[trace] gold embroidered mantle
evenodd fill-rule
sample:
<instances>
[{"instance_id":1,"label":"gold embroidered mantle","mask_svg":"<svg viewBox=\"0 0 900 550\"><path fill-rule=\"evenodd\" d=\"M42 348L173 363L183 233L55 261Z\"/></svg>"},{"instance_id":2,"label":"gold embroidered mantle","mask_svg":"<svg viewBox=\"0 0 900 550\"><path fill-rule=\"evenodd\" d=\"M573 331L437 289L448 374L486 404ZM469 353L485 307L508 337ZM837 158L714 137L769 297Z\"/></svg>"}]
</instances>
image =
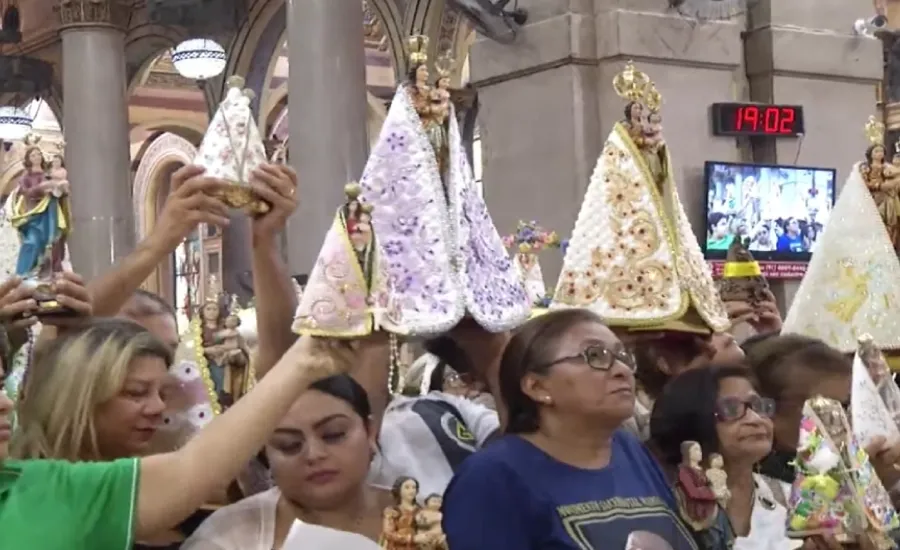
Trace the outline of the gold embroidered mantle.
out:
<instances>
[{"instance_id":1,"label":"gold embroidered mantle","mask_svg":"<svg viewBox=\"0 0 900 550\"><path fill-rule=\"evenodd\" d=\"M646 327L679 319L693 306L711 330L718 331L728 330L730 323L702 253L688 221L674 184L670 178L660 192L640 152L623 124L617 123L606 142L591 179L565 257L562 274L553 299L557 306L586 307L594 311L613 326ZM667 173L672 174L670 160L666 154Z\"/></svg>"},{"instance_id":2,"label":"gold embroidered mantle","mask_svg":"<svg viewBox=\"0 0 900 550\"><path fill-rule=\"evenodd\" d=\"M829 217L827 229L821 237L787 315L782 332L793 332L820 339L843 352L850 353L856 351L859 335L870 334L878 347L883 350L900 350L900 317L895 309L900 305L900 264L873 200L861 176L858 164L851 172Z\"/></svg>"}]
</instances>

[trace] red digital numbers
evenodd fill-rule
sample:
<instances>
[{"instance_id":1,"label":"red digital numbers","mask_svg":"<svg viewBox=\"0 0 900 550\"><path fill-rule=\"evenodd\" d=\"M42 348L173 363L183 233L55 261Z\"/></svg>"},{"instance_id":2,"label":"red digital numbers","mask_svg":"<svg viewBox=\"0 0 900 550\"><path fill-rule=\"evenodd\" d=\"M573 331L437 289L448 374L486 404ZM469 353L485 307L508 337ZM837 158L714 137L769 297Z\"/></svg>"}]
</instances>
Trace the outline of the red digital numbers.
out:
<instances>
[{"instance_id":1,"label":"red digital numbers","mask_svg":"<svg viewBox=\"0 0 900 550\"><path fill-rule=\"evenodd\" d=\"M734 128L736 132L741 132L765 134L780 134L793 135L796 115L795 108L791 107L761 107L753 105L736 107L734 121Z\"/></svg>"}]
</instances>

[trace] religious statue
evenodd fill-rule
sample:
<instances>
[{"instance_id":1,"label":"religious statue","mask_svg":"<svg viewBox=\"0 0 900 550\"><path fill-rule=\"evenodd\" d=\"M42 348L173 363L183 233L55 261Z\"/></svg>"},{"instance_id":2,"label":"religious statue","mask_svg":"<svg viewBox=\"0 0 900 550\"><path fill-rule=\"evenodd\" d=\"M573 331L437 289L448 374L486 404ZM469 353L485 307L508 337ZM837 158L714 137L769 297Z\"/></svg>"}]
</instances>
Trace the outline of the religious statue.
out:
<instances>
[{"instance_id":1,"label":"religious statue","mask_svg":"<svg viewBox=\"0 0 900 550\"><path fill-rule=\"evenodd\" d=\"M225 381L224 366L220 363L218 354L216 352L216 335L219 331L224 320L223 309L220 302L221 296L215 287L214 278L210 283L207 291L208 297L199 311L202 346L207 362L207 366L215 391L217 398L221 398L225 391Z\"/></svg>"},{"instance_id":2,"label":"religious statue","mask_svg":"<svg viewBox=\"0 0 900 550\"><path fill-rule=\"evenodd\" d=\"M584 196L572 235L567 244L562 270L550 307L571 307L588 308L602 317L610 326L639 327L648 331L673 331L697 333L725 332L732 326L697 238L693 231L671 170L670 150L662 135L662 95L648 75L636 69L632 61L611 81L616 94L626 101L623 120L617 122L605 141Z\"/></svg>"},{"instance_id":3,"label":"religious statue","mask_svg":"<svg viewBox=\"0 0 900 550\"><path fill-rule=\"evenodd\" d=\"M524 284L528 295L536 309L545 308L549 305L550 299L543 276L538 254L549 248L562 248L563 243L555 231L549 231L538 225L536 221L519 221L515 233L504 237L504 245L514 250L514 265Z\"/></svg>"},{"instance_id":4,"label":"religious statue","mask_svg":"<svg viewBox=\"0 0 900 550\"><path fill-rule=\"evenodd\" d=\"M894 381L889 367L884 355L876 345L872 336L868 334L862 334L858 340L858 354L864 365L878 393L895 423L900 427L900 389Z\"/></svg>"},{"instance_id":5,"label":"religious statue","mask_svg":"<svg viewBox=\"0 0 900 550\"><path fill-rule=\"evenodd\" d=\"M442 496L438 494L431 494L424 499L424 508L417 514L416 519L417 534L430 538L424 547L433 550L447 550L446 536L442 529L442 519L443 515L441 511L442 501Z\"/></svg>"},{"instance_id":6,"label":"religious statue","mask_svg":"<svg viewBox=\"0 0 900 550\"><path fill-rule=\"evenodd\" d=\"M723 457L717 453L713 453L709 455L708 468L706 471L706 475L711 485L712 490L719 504L722 508L726 508L731 496L727 483L727 475L724 469Z\"/></svg>"},{"instance_id":7,"label":"religious statue","mask_svg":"<svg viewBox=\"0 0 900 550\"><path fill-rule=\"evenodd\" d=\"M254 92L248 88L244 88L245 81L242 77L235 75L227 79L227 92L212 120L198 150L194 163L206 168L205 176L226 180L229 184L221 193L221 199L231 207L243 209L252 214L262 214L269 211L271 206L253 193L250 184L253 171L267 161L266 150L251 109L251 103L254 98Z\"/></svg>"},{"instance_id":8,"label":"religious statue","mask_svg":"<svg viewBox=\"0 0 900 550\"><path fill-rule=\"evenodd\" d=\"M373 271L375 267L374 262L375 238L371 223L373 208L371 204L360 203L361 188L357 183L352 183L345 186L345 194L347 198L347 202L341 210L341 217L355 255L367 284L371 287Z\"/></svg>"},{"instance_id":9,"label":"religious statue","mask_svg":"<svg viewBox=\"0 0 900 550\"><path fill-rule=\"evenodd\" d=\"M244 395L249 389L251 384L250 365L250 353L245 341L238 329L241 323L240 313L241 309L236 296L232 296L229 309L222 322L222 327L214 335L215 345L206 349L208 355L216 356L217 362L223 369L223 392L229 396L231 404Z\"/></svg>"},{"instance_id":10,"label":"religious statue","mask_svg":"<svg viewBox=\"0 0 900 550\"><path fill-rule=\"evenodd\" d=\"M718 512L717 497L713 490L711 483L701 466L703 456L700 445L694 441L686 441L681 444L682 462L679 466L675 489L675 493L679 511L683 520L696 532L705 531L714 525Z\"/></svg>"},{"instance_id":11,"label":"religious statue","mask_svg":"<svg viewBox=\"0 0 900 550\"><path fill-rule=\"evenodd\" d=\"M876 204L895 251L900 251L900 168L888 162L886 148L884 142L884 125L871 116L866 126L866 134L870 144L865 153L865 161L859 165L859 169L866 184Z\"/></svg>"},{"instance_id":12,"label":"religious statue","mask_svg":"<svg viewBox=\"0 0 900 550\"><path fill-rule=\"evenodd\" d=\"M26 148L23 161L24 171L14 192L8 200L13 201L10 222L18 231L20 238L20 246L15 275L20 276L35 287L34 297L38 303L38 315L66 314L68 310L57 302L49 284L54 274L63 270L67 238L71 228L71 217L69 205L69 183L66 178L60 155L59 166L51 171L38 144L40 136L30 135L25 139Z\"/></svg>"},{"instance_id":13,"label":"religious statue","mask_svg":"<svg viewBox=\"0 0 900 550\"><path fill-rule=\"evenodd\" d=\"M372 205L371 224L388 260L383 262L393 304L404 323L396 329L413 336L426 336L444 332L454 327L467 315L491 332L512 330L526 321L531 312L531 305L480 192L463 146L454 104L449 99L448 65L438 64L441 76L432 87L428 66L428 38L416 35L408 40L409 70L407 79L398 86L386 118L359 182L362 190L359 202Z\"/></svg>"},{"instance_id":14,"label":"religious statue","mask_svg":"<svg viewBox=\"0 0 900 550\"><path fill-rule=\"evenodd\" d=\"M417 532L417 517L422 510L417 501L419 486L417 479L403 476L396 480L391 490L394 501L394 505L385 508L383 518L382 547L388 550L418 550L426 548L422 543L432 540L431 536Z\"/></svg>"}]
</instances>

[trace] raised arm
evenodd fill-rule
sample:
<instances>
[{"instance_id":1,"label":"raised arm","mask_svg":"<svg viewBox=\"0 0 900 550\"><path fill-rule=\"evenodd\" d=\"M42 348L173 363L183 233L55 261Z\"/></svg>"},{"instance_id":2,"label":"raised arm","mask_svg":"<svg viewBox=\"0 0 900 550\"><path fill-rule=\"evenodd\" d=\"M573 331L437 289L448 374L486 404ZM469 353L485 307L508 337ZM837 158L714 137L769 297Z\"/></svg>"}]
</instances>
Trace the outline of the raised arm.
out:
<instances>
[{"instance_id":1,"label":"raised arm","mask_svg":"<svg viewBox=\"0 0 900 550\"><path fill-rule=\"evenodd\" d=\"M279 421L299 395L314 381L337 372L339 365L331 354L322 352L320 342L310 337L301 337L252 390L190 440L183 448L175 452L143 458L140 462L139 488L135 520L137 538L146 537L172 527L202 505L227 480L234 479L246 464L260 449Z\"/></svg>"},{"instance_id":2,"label":"raised arm","mask_svg":"<svg viewBox=\"0 0 900 550\"><path fill-rule=\"evenodd\" d=\"M201 222L221 226L228 223L226 206L219 200L211 196L211 192L225 184L219 180L203 177L203 168L195 166L184 166L171 176L171 191L157 222L151 232L134 250L117 265L89 282L88 289L92 296L95 316L115 316L132 295L153 272Z\"/></svg>"},{"instance_id":3,"label":"raised arm","mask_svg":"<svg viewBox=\"0 0 900 550\"><path fill-rule=\"evenodd\" d=\"M297 177L293 169L285 165L268 164L262 166L255 172L252 187L257 194L271 205L270 212L252 219L252 258L253 282L257 316L258 354L254 367L257 377L262 377L297 338L290 329L297 304L293 283L277 243L289 217L298 206Z\"/></svg>"}]
</instances>

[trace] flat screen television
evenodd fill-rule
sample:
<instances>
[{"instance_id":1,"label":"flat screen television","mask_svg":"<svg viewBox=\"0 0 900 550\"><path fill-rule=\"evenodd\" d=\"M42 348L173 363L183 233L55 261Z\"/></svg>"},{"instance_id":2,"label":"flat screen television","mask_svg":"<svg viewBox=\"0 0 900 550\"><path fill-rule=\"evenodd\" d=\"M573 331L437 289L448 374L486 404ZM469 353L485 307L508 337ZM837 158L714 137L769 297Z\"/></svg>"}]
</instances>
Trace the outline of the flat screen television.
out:
<instances>
[{"instance_id":1,"label":"flat screen television","mask_svg":"<svg viewBox=\"0 0 900 550\"><path fill-rule=\"evenodd\" d=\"M828 168L751 164L707 161L705 165L705 180L707 193L704 249L706 258L712 260L725 259L727 250L737 235L749 241L749 249L757 261L805 262L809 260L819 238L825 228L834 203L836 170Z\"/></svg>"}]
</instances>

